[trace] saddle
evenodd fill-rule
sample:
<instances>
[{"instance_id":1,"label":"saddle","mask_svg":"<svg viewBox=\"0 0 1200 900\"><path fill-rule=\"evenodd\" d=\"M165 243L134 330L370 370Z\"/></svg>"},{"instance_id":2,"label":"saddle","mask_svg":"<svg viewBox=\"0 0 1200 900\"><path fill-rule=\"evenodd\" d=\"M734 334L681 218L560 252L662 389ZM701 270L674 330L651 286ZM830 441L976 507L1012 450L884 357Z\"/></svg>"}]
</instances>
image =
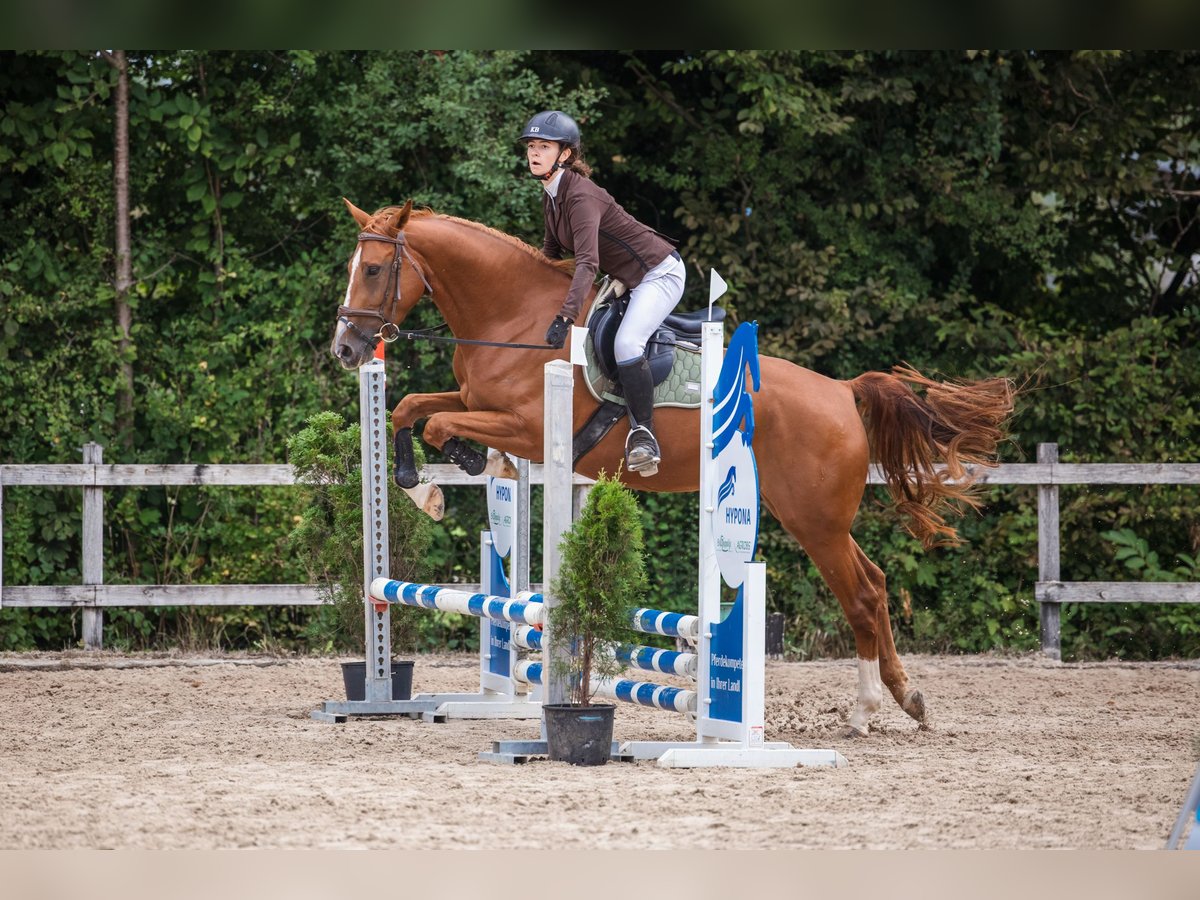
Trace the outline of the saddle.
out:
<instances>
[{"instance_id":1,"label":"saddle","mask_svg":"<svg viewBox=\"0 0 1200 900\"><path fill-rule=\"evenodd\" d=\"M574 437L573 456L576 463L601 440L625 414L625 405L614 352L614 340L628 306L628 296L620 282L605 278L586 321L589 332L589 363L594 362L604 389L597 392L596 385L589 378L589 388L601 405ZM658 387L668 380L677 367L677 347L698 355L701 345L703 324L710 319L708 309L669 314L647 343L646 352L654 385ZM713 306L712 321L724 321L725 309ZM693 406L697 404L666 401L671 405ZM655 405L668 405L657 398Z\"/></svg>"}]
</instances>

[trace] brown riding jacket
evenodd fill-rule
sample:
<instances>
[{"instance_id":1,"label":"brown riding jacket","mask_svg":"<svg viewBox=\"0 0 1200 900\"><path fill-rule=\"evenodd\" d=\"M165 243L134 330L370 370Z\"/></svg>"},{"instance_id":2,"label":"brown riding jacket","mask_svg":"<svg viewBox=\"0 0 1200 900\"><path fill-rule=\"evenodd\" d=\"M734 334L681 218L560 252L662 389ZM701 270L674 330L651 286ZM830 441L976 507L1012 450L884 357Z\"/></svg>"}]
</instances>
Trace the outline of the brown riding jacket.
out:
<instances>
[{"instance_id":1,"label":"brown riding jacket","mask_svg":"<svg viewBox=\"0 0 1200 900\"><path fill-rule=\"evenodd\" d=\"M577 319L588 291L600 269L619 280L629 289L636 287L647 273L673 252L673 246L664 236L639 222L624 210L607 191L570 169L564 169L554 198L543 190L545 223L544 254L553 259L574 254L576 265L573 280L559 315L571 320Z\"/></svg>"}]
</instances>

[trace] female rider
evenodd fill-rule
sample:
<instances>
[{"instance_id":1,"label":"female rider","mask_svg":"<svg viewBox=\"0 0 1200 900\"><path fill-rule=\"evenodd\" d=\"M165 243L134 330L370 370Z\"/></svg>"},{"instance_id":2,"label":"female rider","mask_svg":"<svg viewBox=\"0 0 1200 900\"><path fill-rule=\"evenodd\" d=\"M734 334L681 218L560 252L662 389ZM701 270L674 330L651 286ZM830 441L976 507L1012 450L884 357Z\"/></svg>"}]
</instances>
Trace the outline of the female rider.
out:
<instances>
[{"instance_id":1,"label":"female rider","mask_svg":"<svg viewBox=\"0 0 1200 900\"><path fill-rule=\"evenodd\" d=\"M579 127L571 117L560 111L543 111L530 119L521 135L531 175L542 181L545 224L544 253L553 260L573 253L576 265L573 279L561 309L549 327L545 338L548 345L561 348L599 269L618 279L630 290L628 309L615 336L614 351L631 427L625 450L626 470L648 476L656 473L661 453L653 432L653 382L645 351L647 341L680 300L685 286L685 265L668 240L627 213L608 192L591 181L591 170L581 152Z\"/></svg>"}]
</instances>

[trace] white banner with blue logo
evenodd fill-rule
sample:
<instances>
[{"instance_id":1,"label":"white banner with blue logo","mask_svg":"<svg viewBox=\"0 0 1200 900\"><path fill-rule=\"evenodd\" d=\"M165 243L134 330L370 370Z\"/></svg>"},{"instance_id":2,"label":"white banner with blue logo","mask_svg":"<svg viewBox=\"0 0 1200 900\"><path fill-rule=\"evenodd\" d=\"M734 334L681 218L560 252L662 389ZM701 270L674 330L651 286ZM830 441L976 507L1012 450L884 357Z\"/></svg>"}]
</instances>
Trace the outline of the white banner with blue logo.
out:
<instances>
[{"instance_id":1,"label":"white banner with blue logo","mask_svg":"<svg viewBox=\"0 0 1200 900\"><path fill-rule=\"evenodd\" d=\"M743 713L744 661L743 607L746 564L753 560L757 547L760 501L758 475L752 445L754 430L753 401L747 389L747 369L753 391L761 387L757 346L757 323L742 323L734 333L726 351L713 395L713 457L716 470L715 497L709 498L710 528L722 581L739 592L731 610L720 623L712 626L711 653L707 672L710 700L709 717L738 723Z\"/></svg>"},{"instance_id":2,"label":"white banner with blue logo","mask_svg":"<svg viewBox=\"0 0 1200 900\"><path fill-rule=\"evenodd\" d=\"M745 563L752 561L757 546L760 495L757 469L752 447L754 428L753 405L750 393L745 390L747 366L755 392L759 389L760 381L757 347L757 323L743 323L735 332L726 351L714 395L713 430L713 452L719 479L712 517L712 527L720 571L726 584L734 588L741 587L745 577Z\"/></svg>"},{"instance_id":3,"label":"white banner with blue logo","mask_svg":"<svg viewBox=\"0 0 1200 900\"><path fill-rule=\"evenodd\" d=\"M511 559L515 530L517 484L515 480L489 477L487 484L487 504L492 546L487 562L490 570L490 593L497 596L511 596L510 582L505 570L504 559ZM487 619L481 621L481 640L485 640L488 659L486 670L498 676L511 677L511 631L508 623Z\"/></svg>"},{"instance_id":4,"label":"white banner with blue logo","mask_svg":"<svg viewBox=\"0 0 1200 900\"><path fill-rule=\"evenodd\" d=\"M513 543L517 485L515 480L493 477L489 477L487 484L487 493L489 525L495 550L502 559L509 556Z\"/></svg>"}]
</instances>

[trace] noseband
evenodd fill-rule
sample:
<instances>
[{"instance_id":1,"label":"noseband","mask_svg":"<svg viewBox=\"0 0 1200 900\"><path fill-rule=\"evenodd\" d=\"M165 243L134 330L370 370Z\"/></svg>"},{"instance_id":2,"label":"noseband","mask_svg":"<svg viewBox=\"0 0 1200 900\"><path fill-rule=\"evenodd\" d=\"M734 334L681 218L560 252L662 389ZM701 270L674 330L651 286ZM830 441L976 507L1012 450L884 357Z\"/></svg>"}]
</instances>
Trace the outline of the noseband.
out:
<instances>
[{"instance_id":1,"label":"noseband","mask_svg":"<svg viewBox=\"0 0 1200 900\"><path fill-rule=\"evenodd\" d=\"M359 242L371 240L393 244L395 248L387 286L385 285L383 298L376 310L355 309L344 305L337 308L338 321L344 324L361 339L375 348L381 339L386 343L394 342L402 333L393 321L397 307L402 299L400 272L403 259L407 260L421 279L427 293L432 294L432 289L426 277L409 252L404 234L401 230L394 238L365 231L358 235ZM355 324L350 316L369 316L381 321L380 330L375 335L369 335Z\"/></svg>"}]
</instances>

